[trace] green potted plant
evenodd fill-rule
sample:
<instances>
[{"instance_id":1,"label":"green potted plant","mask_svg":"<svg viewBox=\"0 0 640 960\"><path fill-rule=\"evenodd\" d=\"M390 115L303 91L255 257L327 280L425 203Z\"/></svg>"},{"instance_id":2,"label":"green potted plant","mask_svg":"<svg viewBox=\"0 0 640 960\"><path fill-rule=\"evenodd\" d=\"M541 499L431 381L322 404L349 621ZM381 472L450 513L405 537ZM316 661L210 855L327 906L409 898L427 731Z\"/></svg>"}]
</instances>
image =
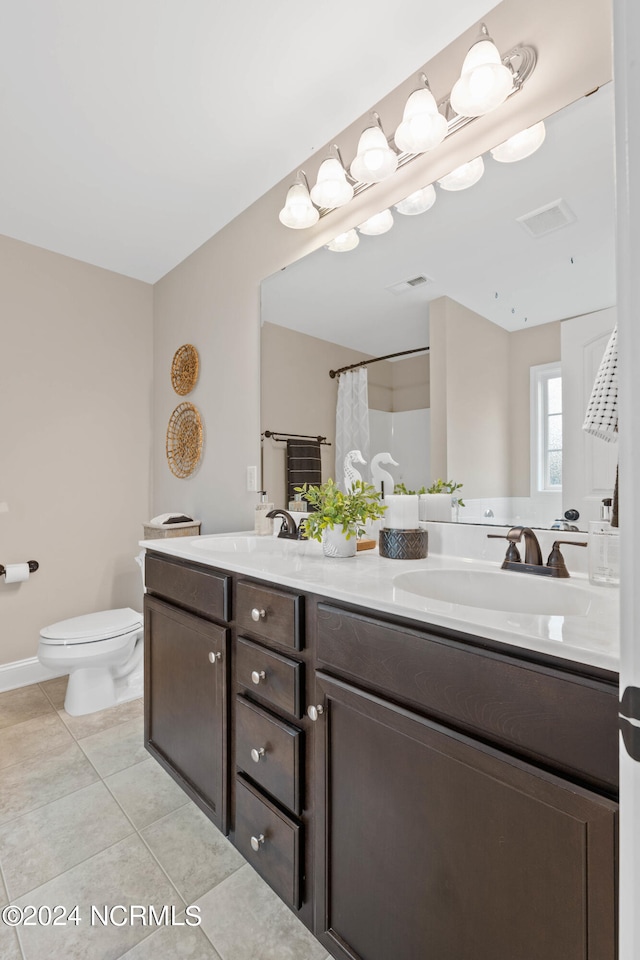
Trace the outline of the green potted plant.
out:
<instances>
[{"instance_id":1,"label":"green potted plant","mask_svg":"<svg viewBox=\"0 0 640 960\"><path fill-rule=\"evenodd\" d=\"M362 480L354 481L348 493L343 493L333 479L329 479L324 483L318 486L306 484L296 489L308 503L311 509L307 518L301 522L307 537L321 542L326 556L335 557L355 556L357 547L357 539L365 533L365 525L368 520L376 520L382 517L385 509L380 493L370 484Z\"/></svg>"},{"instance_id":2,"label":"green potted plant","mask_svg":"<svg viewBox=\"0 0 640 960\"><path fill-rule=\"evenodd\" d=\"M395 494L418 494L420 498L420 520L451 520L451 510L454 503L464 507L464 502L454 494L462 488L463 484L452 481L446 481L438 479L428 487L422 486L418 491L409 491L403 483L396 484L394 490Z\"/></svg>"}]
</instances>

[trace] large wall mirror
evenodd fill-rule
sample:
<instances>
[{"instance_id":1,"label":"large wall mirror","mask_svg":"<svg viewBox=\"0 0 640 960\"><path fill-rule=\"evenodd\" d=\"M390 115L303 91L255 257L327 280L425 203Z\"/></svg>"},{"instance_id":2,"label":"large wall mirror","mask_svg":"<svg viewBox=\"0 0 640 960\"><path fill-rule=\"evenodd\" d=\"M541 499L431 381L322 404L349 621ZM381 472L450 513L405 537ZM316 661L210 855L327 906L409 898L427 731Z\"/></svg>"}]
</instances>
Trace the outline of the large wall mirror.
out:
<instances>
[{"instance_id":1,"label":"large wall mirror","mask_svg":"<svg viewBox=\"0 0 640 960\"><path fill-rule=\"evenodd\" d=\"M498 163L487 153L483 178L469 189L449 193L436 186L437 201L429 211L413 217L394 213L394 227L381 237L362 236L356 250L336 254L323 247L262 282L262 431L327 437L322 449L322 477L340 476L334 461L337 384L328 370L376 357L429 345L427 354L368 365L372 455L387 449L399 464L385 468L412 490L441 478L463 483L460 522L518 522L548 528L570 507L580 511L579 529L598 516L601 498L613 495L617 446L592 438L580 429L598 365L615 321L613 90L612 82L546 119L546 139L536 154L516 163ZM557 375L561 376L561 415L554 420L554 442L562 448L562 465L548 481L538 470L545 455L537 447L538 390ZM286 504L285 444L267 437L263 441L263 484L277 505Z\"/></svg>"}]
</instances>

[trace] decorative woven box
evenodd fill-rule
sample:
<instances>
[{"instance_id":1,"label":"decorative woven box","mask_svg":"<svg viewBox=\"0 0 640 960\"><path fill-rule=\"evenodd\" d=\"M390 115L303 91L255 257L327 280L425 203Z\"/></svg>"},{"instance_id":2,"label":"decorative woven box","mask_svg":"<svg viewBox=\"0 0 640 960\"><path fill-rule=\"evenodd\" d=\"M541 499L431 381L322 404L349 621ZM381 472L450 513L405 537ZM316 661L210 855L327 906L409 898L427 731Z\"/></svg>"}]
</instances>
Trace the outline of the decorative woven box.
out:
<instances>
[{"instance_id":1,"label":"decorative woven box","mask_svg":"<svg viewBox=\"0 0 640 960\"><path fill-rule=\"evenodd\" d=\"M159 539L175 537L188 537L200 535L200 531L201 521L194 520L189 522L166 524L153 524L147 523L143 525L144 534L143 539L147 540L154 539Z\"/></svg>"},{"instance_id":2,"label":"decorative woven box","mask_svg":"<svg viewBox=\"0 0 640 960\"><path fill-rule=\"evenodd\" d=\"M427 556L428 548L428 531L420 529L404 529L389 528L380 530L379 539L379 556L392 559L409 560L422 559Z\"/></svg>"}]
</instances>

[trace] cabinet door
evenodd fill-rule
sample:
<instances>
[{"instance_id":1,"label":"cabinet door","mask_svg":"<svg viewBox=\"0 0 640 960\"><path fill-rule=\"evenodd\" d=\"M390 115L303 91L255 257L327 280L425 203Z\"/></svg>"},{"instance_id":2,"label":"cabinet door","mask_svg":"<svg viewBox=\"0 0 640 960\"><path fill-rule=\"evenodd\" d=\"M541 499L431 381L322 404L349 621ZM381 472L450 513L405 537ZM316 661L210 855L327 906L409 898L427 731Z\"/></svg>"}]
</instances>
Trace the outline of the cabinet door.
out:
<instances>
[{"instance_id":1,"label":"cabinet door","mask_svg":"<svg viewBox=\"0 0 640 960\"><path fill-rule=\"evenodd\" d=\"M342 682L318 674L317 691L324 710L317 720L318 779L317 794L317 895L316 933L336 957L369 960L606 960L615 959L615 876L616 804Z\"/></svg>"},{"instance_id":2,"label":"cabinet door","mask_svg":"<svg viewBox=\"0 0 640 960\"><path fill-rule=\"evenodd\" d=\"M145 741L147 748L223 831L227 830L227 669L228 651L227 630L147 595L145 601Z\"/></svg>"}]
</instances>

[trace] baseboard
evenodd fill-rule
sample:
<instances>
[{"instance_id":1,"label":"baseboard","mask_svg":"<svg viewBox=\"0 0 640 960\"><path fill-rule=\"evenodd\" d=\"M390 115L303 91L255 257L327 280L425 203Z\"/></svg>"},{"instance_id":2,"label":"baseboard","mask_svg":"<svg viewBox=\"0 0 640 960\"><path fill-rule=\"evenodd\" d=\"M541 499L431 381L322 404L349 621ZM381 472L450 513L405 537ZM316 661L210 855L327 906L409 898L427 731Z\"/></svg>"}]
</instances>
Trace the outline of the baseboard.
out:
<instances>
[{"instance_id":1,"label":"baseboard","mask_svg":"<svg viewBox=\"0 0 640 960\"><path fill-rule=\"evenodd\" d=\"M44 667L36 656L31 658L0 665L0 692L3 692L66 675L65 671L57 672Z\"/></svg>"}]
</instances>

